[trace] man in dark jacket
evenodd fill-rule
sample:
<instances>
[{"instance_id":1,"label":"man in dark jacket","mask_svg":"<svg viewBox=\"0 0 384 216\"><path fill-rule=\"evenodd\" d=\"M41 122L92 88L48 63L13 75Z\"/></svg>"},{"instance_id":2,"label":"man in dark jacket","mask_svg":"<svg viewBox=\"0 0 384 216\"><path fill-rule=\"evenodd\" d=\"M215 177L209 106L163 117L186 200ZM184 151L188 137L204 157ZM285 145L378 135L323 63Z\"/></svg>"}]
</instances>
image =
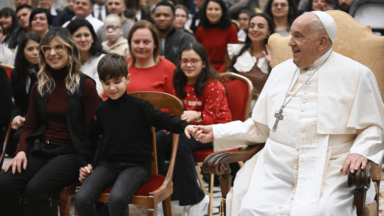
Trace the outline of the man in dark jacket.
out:
<instances>
[{"instance_id":1,"label":"man in dark jacket","mask_svg":"<svg viewBox=\"0 0 384 216\"><path fill-rule=\"evenodd\" d=\"M25 5L18 6L16 10L16 14L20 24L12 33L9 40L8 44L8 48L13 49L15 49L20 41L24 36L27 32L31 32L32 30L30 26L29 25L29 18L32 10L33 10L31 6L25 4Z\"/></svg>"},{"instance_id":2,"label":"man in dark jacket","mask_svg":"<svg viewBox=\"0 0 384 216\"><path fill-rule=\"evenodd\" d=\"M74 11L74 1L76 0L67 0L67 7L65 7L59 18L59 23L61 27L64 23L65 23L70 20L75 16Z\"/></svg>"},{"instance_id":3,"label":"man in dark jacket","mask_svg":"<svg viewBox=\"0 0 384 216\"><path fill-rule=\"evenodd\" d=\"M159 31L161 42L161 55L167 59L172 62L177 66L178 62L179 49L183 44L196 42L195 38L191 34L178 30L174 28L173 23L175 16L175 10L174 6L167 1L160 1L156 6L154 17L155 25Z\"/></svg>"}]
</instances>

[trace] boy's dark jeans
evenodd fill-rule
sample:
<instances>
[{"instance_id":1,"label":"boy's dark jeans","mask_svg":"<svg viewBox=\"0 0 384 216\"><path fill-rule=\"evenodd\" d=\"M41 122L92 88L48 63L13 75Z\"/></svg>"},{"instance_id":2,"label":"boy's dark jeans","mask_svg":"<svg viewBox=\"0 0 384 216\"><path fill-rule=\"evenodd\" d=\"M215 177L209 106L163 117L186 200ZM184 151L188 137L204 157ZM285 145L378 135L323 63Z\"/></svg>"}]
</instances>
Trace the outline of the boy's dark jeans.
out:
<instances>
[{"instance_id":1,"label":"boy's dark jeans","mask_svg":"<svg viewBox=\"0 0 384 216\"><path fill-rule=\"evenodd\" d=\"M111 216L124 216L128 215L128 204L131 199L139 188L150 179L152 170L152 168L129 163L115 163L103 161L95 168L93 173L85 180L75 198L75 205L80 216L95 216L97 215L93 205L105 190L112 185L114 185L112 190L110 193L108 200L109 211Z\"/></svg>"}]
</instances>

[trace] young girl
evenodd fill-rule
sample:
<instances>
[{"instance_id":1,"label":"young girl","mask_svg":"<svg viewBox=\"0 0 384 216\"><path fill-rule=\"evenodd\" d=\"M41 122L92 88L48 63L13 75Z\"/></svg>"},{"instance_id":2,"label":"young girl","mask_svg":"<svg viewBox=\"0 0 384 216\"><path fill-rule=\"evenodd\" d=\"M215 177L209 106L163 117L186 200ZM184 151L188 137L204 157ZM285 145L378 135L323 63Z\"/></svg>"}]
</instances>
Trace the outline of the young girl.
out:
<instances>
[{"instance_id":1,"label":"young girl","mask_svg":"<svg viewBox=\"0 0 384 216\"><path fill-rule=\"evenodd\" d=\"M180 63L175 72L173 81L175 89L175 95L182 100L185 110L181 119L196 125L207 125L230 122L232 118L227 102L226 95L226 89L217 72L211 67L208 54L204 47L199 43L190 43L184 45L181 49L179 57ZM213 148L212 143L204 144L194 139L188 139L185 134L181 134L180 136L175 168L175 184L178 188L179 198L179 204L184 207L184 212L191 216L203 216L209 201L209 198L200 188L196 180L195 162L193 156L194 151ZM159 172L164 176L164 158L170 154L172 146L172 136L167 132L161 131L157 133L158 156Z\"/></svg>"},{"instance_id":2,"label":"young girl","mask_svg":"<svg viewBox=\"0 0 384 216\"><path fill-rule=\"evenodd\" d=\"M38 35L31 33L27 33L22 39L19 44L18 47L15 60L15 68L12 72L11 77L12 92L15 103L15 107L13 111L13 116L12 129L12 136L11 143L7 147L7 155L14 155L17 146L23 130L27 115L28 111L30 94L31 94L31 89L33 85L37 80L37 76L36 75L40 68L38 64L39 60L39 44L41 39Z\"/></svg>"}]
</instances>

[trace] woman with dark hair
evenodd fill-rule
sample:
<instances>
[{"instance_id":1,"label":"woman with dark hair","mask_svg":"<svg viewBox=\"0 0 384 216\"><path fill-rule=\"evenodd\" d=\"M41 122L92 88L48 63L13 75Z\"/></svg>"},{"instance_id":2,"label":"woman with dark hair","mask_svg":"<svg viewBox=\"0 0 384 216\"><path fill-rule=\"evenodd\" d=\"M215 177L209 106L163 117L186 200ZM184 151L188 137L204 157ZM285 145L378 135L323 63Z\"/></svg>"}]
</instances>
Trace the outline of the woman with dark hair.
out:
<instances>
[{"instance_id":1,"label":"woman with dark hair","mask_svg":"<svg viewBox=\"0 0 384 216\"><path fill-rule=\"evenodd\" d=\"M180 63L175 71L173 82L175 89L175 94L183 103L185 110L180 118L196 125L207 125L225 123L232 121L232 116L227 104L225 85L221 80L219 75L211 66L208 54L205 48L199 43L188 43L183 46L180 51L179 58ZM213 148L212 143L204 144L195 139L188 139L185 134L180 134L179 142L175 166L175 184L178 188L179 201L179 205L184 207L184 212L189 216L200 216L205 214L204 211L209 201L209 197L201 190L197 182L194 157L193 152L200 150ZM156 135L157 140L159 172L165 176L164 165L165 158L170 156L172 148L172 135L165 131L159 131Z\"/></svg>"},{"instance_id":2,"label":"woman with dark hair","mask_svg":"<svg viewBox=\"0 0 384 216\"><path fill-rule=\"evenodd\" d=\"M293 0L269 0L264 10L264 14L265 13L272 18L274 22L275 32L279 34L284 37L291 35L290 30L291 26L293 22L297 17L298 15L297 11L297 7Z\"/></svg>"},{"instance_id":3,"label":"woman with dark hair","mask_svg":"<svg viewBox=\"0 0 384 216\"><path fill-rule=\"evenodd\" d=\"M27 33L22 39L18 45L15 61L15 67L11 75L12 94L14 99L15 105L13 112L13 118L11 136L12 138L9 143L7 149L7 155L13 155L17 147L17 145L22 134L28 111L30 94L33 84L38 80L36 75L39 70L39 46L41 39L37 34Z\"/></svg>"},{"instance_id":4,"label":"woman with dark hair","mask_svg":"<svg viewBox=\"0 0 384 216\"><path fill-rule=\"evenodd\" d=\"M0 175L0 208L3 215L23 215L20 206L20 195L24 193L27 205L28 215L51 216L53 212L50 203L51 194L58 192L64 187L77 181L79 173L78 156L84 136L84 131L92 116L93 112L99 101L94 81L80 72L80 55L70 34L66 29L54 28L47 33L40 44L39 61L41 68L37 75L38 82L32 85L27 119L15 156L5 168L5 172Z\"/></svg>"},{"instance_id":5,"label":"woman with dark hair","mask_svg":"<svg viewBox=\"0 0 384 216\"><path fill-rule=\"evenodd\" d=\"M52 17L50 13L47 9L40 8L36 8L31 12L29 20L30 26L32 28L32 32L38 35L42 38L43 38L45 34L49 31L49 27L51 26L52 22Z\"/></svg>"},{"instance_id":6,"label":"woman with dark hair","mask_svg":"<svg viewBox=\"0 0 384 216\"><path fill-rule=\"evenodd\" d=\"M196 41L202 44L206 49L209 55L209 58L213 68L219 72L223 72L225 68L224 59L228 43L238 43L237 30L236 25L231 22L228 12L227 8L222 0L206 0L203 6L201 17L201 23L195 33Z\"/></svg>"},{"instance_id":7,"label":"woman with dark hair","mask_svg":"<svg viewBox=\"0 0 384 216\"><path fill-rule=\"evenodd\" d=\"M80 53L81 59L81 72L91 77L96 83L97 92L101 96L103 92L102 86L100 82L97 70L97 66L101 58L105 56L103 49L99 42L95 32L92 26L87 19L77 18L69 23L67 27L66 27L69 31L71 33L72 37L75 42Z\"/></svg>"},{"instance_id":8,"label":"woman with dark hair","mask_svg":"<svg viewBox=\"0 0 384 216\"><path fill-rule=\"evenodd\" d=\"M14 55L12 51L6 47L6 45L1 43L3 39L4 29L2 23L0 23L0 63L14 66Z\"/></svg>"},{"instance_id":9,"label":"woman with dark hair","mask_svg":"<svg viewBox=\"0 0 384 216\"><path fill-rule=\"evenodd\" d=\"M4 32L3 33L3 39L2 43L6 45L7 45L10 38L10 36L15 29L19 26L19 22L18 22L16 14L14 10L8 7L7 7L0 9L0 23L2 23Z\"/></svg>"}]
</instances>

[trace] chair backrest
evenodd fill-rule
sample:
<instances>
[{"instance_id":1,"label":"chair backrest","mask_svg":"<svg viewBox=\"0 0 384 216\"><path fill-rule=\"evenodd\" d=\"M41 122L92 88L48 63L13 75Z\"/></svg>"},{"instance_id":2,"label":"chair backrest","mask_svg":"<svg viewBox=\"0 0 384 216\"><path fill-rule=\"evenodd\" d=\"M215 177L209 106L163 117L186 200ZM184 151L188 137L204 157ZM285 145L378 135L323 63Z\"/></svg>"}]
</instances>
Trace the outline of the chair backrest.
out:
<instances>
[{"instance_id":1,"label":"chair backrest","mask_svg":"<svg viewBox=\"0 0 384 216\"><path fill-rule=\"evenodd\" d=\"M340 11L327 11L327 13L333 17L337 26L337 31L338 29L336 40L332 48L336 52L352 59L366 66L372 70L376 77L379 87L382 99L384 98L384 63L383 59L384 49L384 36L377 36L372 33L371 28L360 24L347 13ZM291 37L282 37L277 34L273 34L270 38L268 44L272 56L271 67L273 67L287 60L292 58L292 53L291 48L287 45ZM381 168L378 168L376 165L372 164L371 173L373 172L378 173L374 176L381 176Z\"/></svg>"},{"instance_id":2,"label":"chair backrest","mask_svg":"<svg viewBox=\"0 0 384 216\"><path fill-rule=\"evenodd\" d=\"M384 61L382 60L384 51L384 36L377 36L372 33L371 28L360 24L345 12L332 10L326 12L334 18L338 30L336 40L332 48L336 52L352 59L366 66L372 70L376 77L378 83L382 98L384 98ZM291 48L287 45L291 37L282 37L277 34L273 34L270 38L268 44L272 56L271 67L273 67L287 60L292 58L292 53Z\"/></svg>"},{"instance_id":3,"label":"chair backrest","mask_svg":"<svg viewBox=\"0 0 384 216\"><path fill-rule=\"evenodd\" d=\"M4 68L8 76L9 80L11 80L11 73L14 68L14 66L9 65L0 63L0 66Z\"/></svg>"},{"instance_id":4,"label":"chair backrest","mask_svg":"<svg viewBox=\"0 0 384 216\"><path fill-rule=\"evenodd\" d=\"M228 105L231 112L233 121L238 120L244 121L248 119L251 111L250 109L252 98L253 86L251 81L247 78L243 76L236 73L230 72L226 72L220 74L220 75L226 83L226 87L228 92L227 97Z\"/></svg>"},{"instance_id":5,"label":"chair backrest","mask_svg":"<svg viewBox=\"0 0 384 216\"><path fill-rule=\"evenodd\" d=\"M152 92L145 91L141 92L132 92L128 93L128 94L148 101L153 104L156 109L161 109L165 108L170 110L174 115L180 118L184 108L182 102L176 97L170 94L161 92ZM152 163L152 173L157 174L158 174L157 155L156 140L156 136L155 129L156 128L152 127L153 139L153 151L152 153L154 160ZM174 157L170 162L170 166L174 167ZM177 148L177 142L176 145L176 147L174 143L172 148L174 153L174 149Z\"/></svg>"}]
</instances>

